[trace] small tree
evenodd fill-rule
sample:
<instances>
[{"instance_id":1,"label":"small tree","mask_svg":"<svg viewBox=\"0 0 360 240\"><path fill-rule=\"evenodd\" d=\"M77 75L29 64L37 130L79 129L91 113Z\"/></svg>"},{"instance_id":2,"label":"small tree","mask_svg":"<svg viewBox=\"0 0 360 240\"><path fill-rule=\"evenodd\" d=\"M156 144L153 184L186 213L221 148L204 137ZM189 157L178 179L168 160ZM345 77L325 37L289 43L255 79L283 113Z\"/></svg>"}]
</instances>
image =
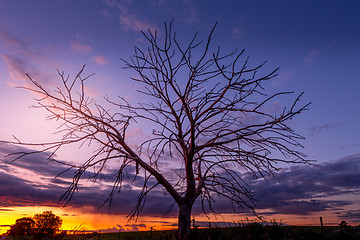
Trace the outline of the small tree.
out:
<instances>
[{"instance_id":1,"label":"small tree","mask_svg":"<svg viewBox=\"0 0 360 240\"><path fill-rule=\"evenodd\" d=\"M30 236L34 234L35 221L32 218L28 217L22 217L24 218L17 219L14 225L11 226L7 233L8 236Z\"/></svg>"},{"instance_id":2,"label":"small tree","mask_svg":"<svg viewBox=\"0 0 360 240\"><path fill-rule=\"evenodd\" d=\"M124 60L126 67L135 71L138 76L132 79L145 87L138 91L148 98L146 103L135 105L130 104L121 97L116 101L105 98L109 103L119 110L114 112L98 104L86 96L85 82L90 76L83 76L84 66L73 80L58 70L62 85L54 91L49 91L37 81L28 76L34 87L26 89L39 95L38 106L50 112L49 119L62 121L59 132L64 134L59 141L37 144L46 147L42 151L53 151L49 158L62 146L76 143L97 144L97 151L80 166L68 165L77 169L71 186L63 197L68 200L77 189L80 178L90 167L95 169L95 179L103 170L106 164L113 159L120 159L121 161L114 186L108 199L110 204L114 193L121 188L125 171L131 166L136 166L136 175L142 175L144 182L137 203L128 216L136 218L144 205L147 194L160 185L173 198L179 210L178 223L178 239L188 239L190 235L190 223L192 208L196 200L200 199L203 210L211 209L217 197L229 199L236 206L249 208L254 212L254 198L243 179L246 174L250 173L256 178L274 174L278 163L307 163L305 156L296 149L302 145L297 141L302 138L287 125L288 121L305 110L307 105L298 107L300 96L295 97L290 105L274 112L273 100L282 95L288 95L293 92L279 92L268 95L264 92L263 83L275 77L277 69L264 74L259 73L265 63L252 67L248 66L249 57L244 57L244 51L222 54L220 47L211 53L211 43L216 24L205 42L198 41L196 33L187 45L182 45L172 31L172 24L166 25L162 41L154 31L142 32L149 46L146 50L135 47L135 52L131 60ZM128 137L129 126L133 126L138 121L147 121L153 128L153 134L144 142L139 142L138 147L129 144ZM176 170L177 178L168 178L168 170L161 167L161 161L172 161L178 164L180 170ZM21 157L39 151L16 153ZM17 139L14 144L28 145Z\"/></svg>"},{"instance_id":3,"label":"small tree","mask_svg":"<svg viewBox=\"0 0 360 240\"><path fill-rule=\"evenodd\" d=\"M54 236L60 228L62 224L62 219L58 216L57 216L51 212L53 211L44 211L43 213L34 215L34 219L35 223L36 231L37 236L42 238Z\"/></svg>"}]
</instances>

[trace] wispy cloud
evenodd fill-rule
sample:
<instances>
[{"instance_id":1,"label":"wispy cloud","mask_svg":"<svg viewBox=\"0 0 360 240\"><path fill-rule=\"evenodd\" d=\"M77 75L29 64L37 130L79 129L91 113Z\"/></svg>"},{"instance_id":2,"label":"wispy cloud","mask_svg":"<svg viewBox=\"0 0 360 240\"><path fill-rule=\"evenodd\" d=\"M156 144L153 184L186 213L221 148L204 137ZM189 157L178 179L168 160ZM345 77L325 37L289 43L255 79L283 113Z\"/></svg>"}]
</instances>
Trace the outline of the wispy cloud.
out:
<instances>
[{"instance_id":1,"label":"wispy cloud","mask_svg":"<svg viewBox=\"0 0 360 240\"><path fill-rule=\"evenodd\" d=\"M116 6L117 5L117 1L115 0L103 0L103 1L107 6L111 7L111 8Z\"/></svg>"},{"instance_id":2,"label":"wispy cloud","mask_svg":"<svg viewBox=\"0 0 360 240\"><path fill-rule=\"evenodd\" d=\"M310 136L314 136L315 134L319 134L325 131L331 130L339 126L339 124L325 124L320 126L315 126L311 128L310 129Z\"/></svg>"},{"instance_id":3,"label":"wispy cloud","mask_svg":"<svg viewBox=\"0 0 360 240\"><path fill-rule=\"evenodd\" d=\"M97 56L92 57L92 59L96 64L100 66L105 65L110 63L108 59L106 57L97 55Z\"/></svg>"},{"instance_id":4,"label":"wispy cloud","mask_svg":"<svg viewBox=\"0 0 360 240\"><path fill-rule=\"evenodd\" d=\"M304 60L306 63L310 63L314 61L320 54L320 51L316 49L312 50L311 50L304 59Z\"/></svg>"},{"instance_id":5,"label":"wispy cloud","mask_svg":"<svg viewBox=\"0 0 360 240\"><path fill-rule=\"evenodd\" d=\"M0 28L0 45L2 45L8 48L10 48L15 47L20 48L18 47L23 48L27 47L27 44L19 38L17 37L12 33Z\"/></svg>"},{"instance_id":6,"label":"wispy cloud","mask_svg":"<svg viewBox=\"0 0 360 240\"><path fill-rule=\"evenodd\" d=\"M39 74L35 67L23 58L20 58L19 56L8 53L1 55L1 57L8 69L9 74L12 80L15 81L23 81L27 79L26 74L27 73L33 76L38 76Z\"/></svg>"},{"instance_id":7,"label":"wispy cloud","mask_svg":"<svg viewBox=\"0 0 360 240\"><path fill-rule=\"evenodd\" d=\"M140 18L134 14L127 14L121 13L123 14L119 14L120 25L126 30L131 30L136 32L143 31L147 31L145 30L149 29L153 30L157 28L152 25L152 24Z\"/></svg>"},{"instance_id":8,"label":"wispy cloud","mask_svg":"<svg viewBox=\"0 0 360 240\"><path fill-rule=\"evenodd\" d=\"M125 1L117 2L113 0L104 0L105 5L109 7L111 11L115 11L115 13L118 17L121 28L125 30L129 30L137 32L141 31L145 31L149 29L153 30L152 31L157 29L157 28L156 24L150 22L142 17L143 14L140 13L136 11L132 10L133 1L129 0ZM111 13L107 11L103 11L103 15L107 17L108 19L111 14Z\"/></svg>"},{"instance_id":9,"label":"wispy cloud","mask_svg":"<svg viewBox=\"0 0 360 240\"><path fill-rule=\"evenodd\" d=\"M39 83L43 85L45 88L50 87L55 83L54 79L57 79L55 72L51 73L43 71L36 66L31 62L31 58L23 58L18 55L9 53L4 53L1 57L7 68L9 76L11 81L7 82L9 86L17 87L21 86L28 87L33 87L25 74L28 74Z\"/></svg>"},{"instance_id":10,"label":"wispy cloud","mask_svg":"<svg viewBox=\"0 0 360 240\"><path fill-rule=\"evenodd\" d=\"M198 18L198 8L195 3L195 1L191 0L183 0L184 8L184 15L185 19L188 24L196 23L199 21Z\"/></svg>"},{"instance_id":11,"label":"wispy cloud","mask_svg":"<svg viewBox=\"0 0 360 240\"><path fill-rule=\"evenodd\" d=\"M0 208L0 211L3 212L10 212L15 210L12 209ZM0 226L1 226L1 225L0 224Z\"/></svg>"},{"instance_id":12,"label":"wispy cloud","mask_svg":"<svg viewBox=\"0 0 360 240\"><path fill-rule=\"evenodd\" d=\"M232 38L235 39L239 39L241 36L245 35L245 31L238 27L233 27L232 34Z\"/></svg>"},{"instance_id":13,"label":"wispy cloud","mask_svg":"<svg viewBox=\"0 0 360 240\"><path fill-rule=\"evenodd\" d=\"M18 38L10 32L2 31L0 29L0 44L2 43L4 47L4 52L1 56L1 58L5 64L8 74L10 77L7 83L12 86L17 87L20 85L23 86L29 86L29 82L27 78L26 73L27 73L32 77L39 83L45 83L49 86L55 78L57 80L55 72L56 68L52 65L56 65L54 60L49 58L42 50L44 49L34 47L29 41L25 41L22 39ZM50 70L53 66L54 72L52 73L42 70L46 68L45 67Z\"/></svg>"},{"instance_id":14,"label":"wispy cloud","mask_svg":"<svg viewBox=\"0 0 360 240\"><path fill-rule=\"evenodd\" d=\"M284 69L286 70L281 71L276 78L272 80L271 85L273 87L277 87L282 85L289 81L292 77L294 73L294 71L289 69Z\"/></svg>"},{"instance_id":15,"label":"wispy cloud","mask_svg":"<svg viewBox=\"0 0 360 240\"><path fill-rule=\"evenodd\" d=\"M92 47L89 45L82 43L78 40L74 40L73 42L72 40L70 47L71 45L71 49L76 53L79 53L84 55L89 54L93 51Z\"/></svg>"},{"instance_id":16,"label":"wispy cloud","mask_svg":"<svg viewBox=\"0 0 360 240\"><path fill-rule=\"evenodd\" d=\"M99 97L102 96L102 93L98 90L90 86L85 86L85 90L86 96L91 97L89 98L94 98L94 99Z\"/></svg>"}]
</instances>

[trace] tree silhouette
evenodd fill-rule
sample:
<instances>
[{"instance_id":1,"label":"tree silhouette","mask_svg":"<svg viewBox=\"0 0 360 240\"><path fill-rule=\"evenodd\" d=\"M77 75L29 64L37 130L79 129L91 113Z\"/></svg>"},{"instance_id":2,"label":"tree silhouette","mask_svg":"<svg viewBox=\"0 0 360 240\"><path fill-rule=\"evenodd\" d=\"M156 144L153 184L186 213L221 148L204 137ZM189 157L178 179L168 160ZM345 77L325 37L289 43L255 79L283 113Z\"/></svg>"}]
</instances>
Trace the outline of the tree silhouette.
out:
<instances>
[{"instance_id":1,"label":"tree silhouette","mask_svg":"<svg viewBox=\"0 0 360 240\"><path fill-rule=\"evenodd\" d=\"M84 82L93 75L83 76L84 66L72 80L63 72L58 71L62 84L52 92L28 75L34 87L23 87L39 96L37 107L48 111L50 120L62 121L58 130L62 135L61 140L48 143L30 144L24 143L17 139L14 144L33 146L46 146L40 150L16 153L18 158L41 151L52 151L49 159L63 146L77 143L95 145L98 149L79 166L68 164L68 167L77 169L72 183L62 198L69 200L78 188L79 180L88 169L94 168L96 179L108 163L115 158L121 160L113 187L108 199L110 205L114 193L121 188L126 171L132 167L136 167L136 174L142 176L144 182L136 205L128 216L135 219L142 209L149 193L154 189L159 187L172 197L179 210L178 221L178 239L188 239L190 235L190 223L192 208L198 198L205 212L213 210L212 206L218 197L230 199L235 207L246 207L254 211L254 197L243 178L249 173L256 178L274 174L278 169L278 163L307 163L306 156L300 152L301 146L299 140L303 138L292 130L287 124L292 118L305 110L309 104L298 106L302 94L293 97L289 106L277 111L273 104L280 96L289 96L293 92L279 92L267 95L263 83L275 77L278 69L265 73L261 73L265 62L249 68L249 57L244 55L244 51L235 51L225 54L217 47L214 52L211 44L216 24L205 41L199 41L196 33L187 44L180 44L171 24L165 24L164 33L159 37L156 31L142 32L148 44L147 50L135 47L134 55L128 60L123 60L126 68L134 70L138 76L132 79L144 87L138 90L146 99L146 103L132 104L128 102L121 96L116 100L105 98L111 107L100 105L86 95ZM128 129L138 122L147 122L153 129L153 135L135 147L129 142ZM171 162L178 163L179 169L169 178L169 169L160 167L162 162Z\"/></svg>"},{"instance_id":2,"label":"tree silhouette","mask_svg":"<svg viewBox=\"0 0 360 240\"><path fill-rule=\"evenodd\" d=\"M30 236L34 234L35 221L32 218L28 217L22 217L24 218L17 219L14 225L11 226L7 233L7 235L12 236Z\"/></svg>"},{"instance_id":3,"label":"tree silhouette","mask_svg":"<svg viewBox=\"0 0 360 240\"><path fill-rule=\"evenodd\" d=\"M44 211L43 213L34 215L34 219L36 228L36 232L37 236L41 238L54 236L56 233L60 228L62 224L62 219L58 216L57 216L50 211Z\"/></svg>"},{"instance_id":4,"label":"tree silhouette","mask_svg":"<svg viewBox=\"0 0 360 240\"><path fill-rule=\"evenodd\" d=\"M16 220L15 224L11 226L7 233L8 236L25 236L26 240L27 238L32 239L33 236L36 239L40 239L51 238L55 236L57 232L60 228L62 224L62 219L54 214L50 211L45 211L40 214L35 214L33 218L28 217L24 217Z\"/></svg>"}]
</instances>

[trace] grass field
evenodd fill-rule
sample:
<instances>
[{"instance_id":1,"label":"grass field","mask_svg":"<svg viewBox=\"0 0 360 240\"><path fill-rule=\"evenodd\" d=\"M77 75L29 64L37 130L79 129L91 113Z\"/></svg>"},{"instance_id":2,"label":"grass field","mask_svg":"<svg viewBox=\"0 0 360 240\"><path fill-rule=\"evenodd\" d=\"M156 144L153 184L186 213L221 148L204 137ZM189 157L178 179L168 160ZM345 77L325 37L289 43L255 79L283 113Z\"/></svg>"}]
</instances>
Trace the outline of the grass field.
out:
<instances>
[{"instance_id":1,"label":"grass field","mask_svg":"<svg viewBox=\"0 0 360 240\"><path fill-rule=\"evenodd\" d=\"M223 228L212 228L192 229L192 239L197 240L214 240L219 239L230 240L234 239L238 240L280 240L284 239L305 240L356 240L360 239L360 226L355 227L345 224L337 226L327 226L322 228L319 226L281 226L276 224L270 225L263 225L259 223L252 223L235 227ZM143 240L147 239L152 240L170 240L175 239L175 231L144 231L140 232L131 232L109 233L78 235L68 235L63 239L70 240L86 240L84 239L93 240Z\"/></svg>"}]
</instances>

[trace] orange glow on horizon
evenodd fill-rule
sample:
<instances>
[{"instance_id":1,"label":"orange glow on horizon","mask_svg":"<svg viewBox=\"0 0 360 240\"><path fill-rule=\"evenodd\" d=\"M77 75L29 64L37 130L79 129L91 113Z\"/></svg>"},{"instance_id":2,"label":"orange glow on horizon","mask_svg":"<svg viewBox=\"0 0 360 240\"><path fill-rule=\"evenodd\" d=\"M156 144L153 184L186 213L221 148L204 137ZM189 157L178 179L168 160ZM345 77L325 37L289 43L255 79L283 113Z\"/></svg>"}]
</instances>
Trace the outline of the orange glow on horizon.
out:
<instances>
[{"instance_id":1,"label":"orange glow on horizon","mask_svg":"<svg viewBox=\"0 0 360 240\"><path fill-rule=\"evenodd\" d=\"M120 229L123 231L144 231L152 229L155 230L169 230L176 229L177 217L162 217L140 216L137 222L128 220L125 215L104 214L96 213L86 213L88 209L75 209L68 207L65 208L55 207L33 206L35 207L18 207L4 208L0 209L0 234L6 233L10 225L14 224L17 219L24 217L32 217L36 214L51 210L55 215L60 216L63 220L61 230L69 230L67 231L77 230L111 232L115 232ZM324 225L338 225L341 219L334 215L328 215L324 212L320 212L309 216L285 215L275 214L264 219L268 221L272 220L283 225L320 225L319 217L322 216L324 220ZM260 221L256 217L252 216L248 218L244 215L238 214L224 214L216 216L210 215L209 218L202 214L194 217L197 222L211 222L215 224L220 222L239 223L245 223L249 221Z\"/></svg>"},{"instance_id":2,"label":"orange glow on horizon","mask_svg":"<svg viewBox=\"0 0 360 240\"><path fill-rule=\"evenodd\" d=\"M55 207L33 206L35 207L20 207L2 208L0 211L0 234L6 233L10 226L14 224L17 219L24 217L32 217L36 214L45 211L51 211L63 220L61 230L66 230L70 231L75 230L98 231L116 231L122 227L123 231L134 231L133 224L140 231L150 230L151 226L155 230L167 230L174 229L174 227L168 226L164 226L161 222L169 222L169 224L176 223L177 219L173 218L149 217L141 217L136 221L128 221L125 215L102 214L98 213L83 213L86 209L81 209L81 212L77 212L76 209Z\"/></svg>"}]
</instances>

